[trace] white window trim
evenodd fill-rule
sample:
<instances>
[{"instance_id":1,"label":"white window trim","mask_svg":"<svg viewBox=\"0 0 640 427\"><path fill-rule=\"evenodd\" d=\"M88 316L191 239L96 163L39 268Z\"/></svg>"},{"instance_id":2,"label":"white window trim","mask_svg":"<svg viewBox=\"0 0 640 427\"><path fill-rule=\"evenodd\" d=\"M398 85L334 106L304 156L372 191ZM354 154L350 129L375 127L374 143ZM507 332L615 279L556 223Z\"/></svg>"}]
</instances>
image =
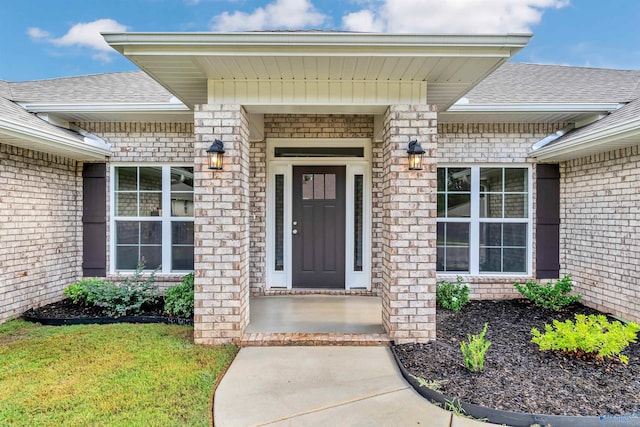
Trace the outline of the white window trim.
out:
<instances>
[{"instance_id":1,"label":"white window trim","mask_svg":"<svg viewBox=\"0 0 640 427\"><path fill-rule=\"evenodd\" d=\"M293 166L303 165L324 166L346 166L345 271L345 290L355 289L371 290L371 223L372 219L371 180L371 138L335 139L267 138L267 157L266 246L266 289L292 289L292 247L291 243L292 221L291 191ZM305 147L303 146L324 147L364 147L364 157L306 158L277 158L273 155L275 147ZM354 175L363 175L363 271L354 271L353 243L354 225ZM278 173L284 175L284 209L283 222L284 267L282 271L275 271L275 177Z\"/></svg>"},{"instance_id":2,"label":"white window trim","mask_svg":"<svg viewBox=\"0 0 640 427\"><path fill-rule=\"evenodd\" d=\"M471 168L471 216L467 218L454 217L450 218L437 218L437 222L455 222L470 223L469 250L469 272L443 271L437 271L437 276L494 276L517 277L528 277L532 275L533 253L533 188L532 165L528 163L476 163L472 164L462 163L445 163L436 165L440 168ZM527 202L528 214L527 218L480 218L479 212L480 196L480 190L478 185L481 168L500 168L505 169L512 168L527 169L527 179L528 187ZM527 223L527 268L525 272L479 272L479 254L480 250L479 239L479 226L481 222L510 223Z\"/></svg>"},{"instance_id":3,"label":"white window trim","mask_svg":"<svg viewBox=\"0 0 640 427\"><path fill-rule=\"evenodd\" d=\"M109 274L131 274L135 270L118 270L116 267L116 215L115 208L116 204L115 185L115 169L119 167L162 167L162 216L158 217L141 217L137 216L131 217L123 216L117 217L118 221L162 221L162 263L158 273L163 274L186 274L192 272L192 270L171 270L171 223L174 221L194 222L194 216L176 217L171 217L171 167L194 167L194 164L177 162L175 163L155 163L149 162L123 163L119 162L110 164L109 190L109 265ZM151 271L151 269L147 269L144 271Z\"/></svg>"}]
</instances>

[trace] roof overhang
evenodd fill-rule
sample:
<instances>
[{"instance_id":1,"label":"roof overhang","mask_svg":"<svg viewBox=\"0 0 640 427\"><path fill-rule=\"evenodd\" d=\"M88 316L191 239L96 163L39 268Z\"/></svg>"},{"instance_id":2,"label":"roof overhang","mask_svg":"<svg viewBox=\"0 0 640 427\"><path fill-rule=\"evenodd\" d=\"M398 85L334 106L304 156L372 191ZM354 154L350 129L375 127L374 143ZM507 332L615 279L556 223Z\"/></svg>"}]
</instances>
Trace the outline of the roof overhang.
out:
<instances>
[{"instance_id":1,"label":"roof overhang","mask_svg":"<svg viewBox=\"0 0 640 427\"><path fill-rule=\"evenodd\" d=\"M19 147L66 157L78 160L103 160L110 155L109 147L105 142L89 136L75 135L65 135L54 132L49 132L43 129L30 126L24 123L14 121L0 117L0 142Z\"/></svg>"},{"instance_id":2,"label":"roof overhang","mask_svg":"<svg viewBox=\"0 0 640 427\"><path fill-rule=\"evenodd\" d=\"M438 120L442 122L463 123L570 123L588 121L592 118L615 111L625 104L617 103L535 103L533 104L454 104L445 112L440 113Z\"/></svg>"},{"instance_id":3,"label":"roof overhang","mask_svg":"<svg viewBox=\"0 0 640 427\"><path fill-rule=\"evenodd\" d=\"M44 113L54 115L60 119L72 122L108 121L117 122L151 122L160 121L193 123L193 113L185 104L178 103L113 103L109 104L99 103L67 104L41 103L19 103L27 112L39 114Z\"/></svg>"},{"instance_id":4,"label":"roof overhang","mask_svg":"<svg viewBox=\"0 0 640 427\"><path fill-rule=\"evenodd\" d=\"M636 145L640 144L640 117L620 124L580 135L579 137L569 138L555 144L550 144L531 152L530 156L542 161L563 161Z\"/></svg>"},{"instance_id":5,"label":"roof overhang","mask_svg":"<svg viewBox=\"0 0 640 427\"><path fill-rule=\"evenodd\" d=\"M217 83L226 90L232 89L228 82L253 84L261 90L266 90L268 83L300 85L329 82L402 83L426 83L428 103L437 105L442 112L529 42L531 34L483 35L423 35L322 32L246 32L242 33L117 33L103 34L106 41L190 107L207 103L209 86ZM293 105L319 104L316 100L306 98L294 88L294 95L275 107L289 108ZM270 103L247 96L246 102L235 94L237 102L254 105L255 110ZM355 92L348 92L355 106L362 98ZM341 105L330 100L321 105ZM380 92L388 91L388 87L381 87ZM425 87L413 85L421 90Z\"/></svg>"}]
</instances>

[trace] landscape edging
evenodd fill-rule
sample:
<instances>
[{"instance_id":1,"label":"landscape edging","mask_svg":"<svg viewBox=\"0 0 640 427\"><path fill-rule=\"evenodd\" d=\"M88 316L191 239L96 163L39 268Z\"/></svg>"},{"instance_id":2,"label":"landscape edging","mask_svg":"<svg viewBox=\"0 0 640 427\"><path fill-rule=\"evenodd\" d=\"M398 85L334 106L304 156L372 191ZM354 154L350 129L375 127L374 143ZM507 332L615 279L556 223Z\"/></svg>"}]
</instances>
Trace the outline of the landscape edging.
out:
<instances>
[{"instance_id":1,"label":"landscape edging","mask_svg":"<svg viewBox=\"0 0 640 427\"><path fill-rule=\"evenodd\" d=\"M430 388L420 385L418 381L402 364L395 350L394 344L391 346L392 352L397 365L406 381L423 397L433 403L438 403L443 409L448 402L457 406L460 405L467 415L477 419L485 419L490 423L507 425L514 427L529 427L533 425L538 425L548 427L594 427L598 426L619 427L629 427L635 418L640 424L640 414L620 415L582 416L569 416L534 414L500 410L464 402L457 398L450 398Z\"/></svg>"}]
</instances>

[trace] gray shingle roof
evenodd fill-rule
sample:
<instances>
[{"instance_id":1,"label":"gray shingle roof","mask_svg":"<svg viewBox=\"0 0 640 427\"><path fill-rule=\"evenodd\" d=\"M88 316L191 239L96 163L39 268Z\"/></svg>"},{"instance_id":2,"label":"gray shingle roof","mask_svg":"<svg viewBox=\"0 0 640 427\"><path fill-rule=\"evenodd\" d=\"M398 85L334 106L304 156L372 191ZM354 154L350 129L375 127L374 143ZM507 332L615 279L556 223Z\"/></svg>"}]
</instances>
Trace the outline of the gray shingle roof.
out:
<instances>
[{"instance_id":1,"label":"gray shingle roof","mask_svg":"<svg viewBox=\"0 0 640 427\"><path fill-rule=\"evenodd\" d=\"M18 102L72 104L79 103L167 103L174 96L142 71L114 73L23 82L6 82L9 88L9 96L4 96ZM0 84L0 95L3 93Z\"/></svg>"},{"instance_id":2,"label":"gray shingle roof","mask_svg":"<svg viewBox=\"0 0 640 427\"><path fill-rule=\"evenodd\" d=\"M640 70L631 71L623 70L602 69L549 65L528 64L507 62L465 95L471 105L494 104L565 103L625 103L640 97Z\"/></svg>"}]
</instances>

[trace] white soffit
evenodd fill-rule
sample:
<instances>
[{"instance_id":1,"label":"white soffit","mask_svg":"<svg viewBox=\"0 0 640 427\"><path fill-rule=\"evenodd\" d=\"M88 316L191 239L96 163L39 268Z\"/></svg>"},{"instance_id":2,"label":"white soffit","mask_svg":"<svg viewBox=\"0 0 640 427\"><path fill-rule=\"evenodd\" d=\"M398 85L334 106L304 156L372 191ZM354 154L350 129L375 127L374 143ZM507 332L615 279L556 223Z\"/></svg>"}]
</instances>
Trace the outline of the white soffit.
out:
<instances>
[{"instance_id":1,"label":"white soffit","mask_svg":"<svg viewBox=\"0 0 640 427\"><path fill-rule=\"evenodd\" d=\"M384 83L389 82L426 82L428 89L428 102L444 110L504 62L524 47L531 38L530 34L484 35L412 35L324 32L249 32L245 33L123 33L103 34L106 41L189 106L207 103L208 81L221 82L228 88L230 82L298 82L351 81ZM314 99L297 97L283 102L289 105L321 103ZM329 100L330 105L345 105L347 96ZM239 95L235 101L244 103Z\"/></svg>"}]
</instances>

